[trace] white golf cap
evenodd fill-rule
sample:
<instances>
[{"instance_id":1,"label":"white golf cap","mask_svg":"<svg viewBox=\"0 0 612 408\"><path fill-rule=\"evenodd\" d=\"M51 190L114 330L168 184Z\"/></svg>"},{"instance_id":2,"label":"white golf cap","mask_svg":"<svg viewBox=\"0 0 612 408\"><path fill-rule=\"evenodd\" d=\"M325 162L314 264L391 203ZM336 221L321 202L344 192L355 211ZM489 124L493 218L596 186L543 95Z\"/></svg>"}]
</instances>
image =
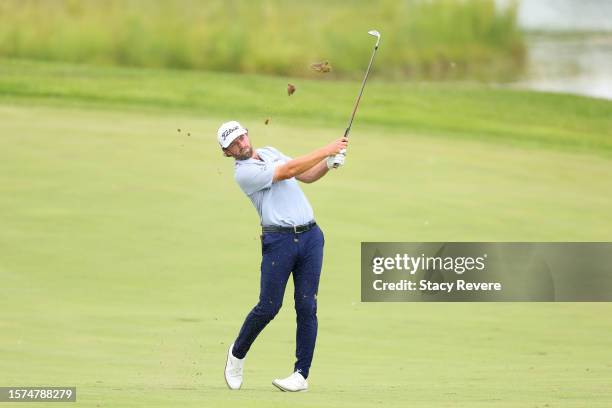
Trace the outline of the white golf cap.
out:
<instances>
[{"instance_id":1,"label":"white golf cap","mask_svg":"<svg viewBox=\"0 0 612 408\"><path fill-rule=\"evenodd\" d=\"M217 134L218 142L222 148L226 148L238 137L242 135L247 133L247 131L239 122L235 121L230 121L222 124L219 128Z\"/></svg>"}]
</instances>

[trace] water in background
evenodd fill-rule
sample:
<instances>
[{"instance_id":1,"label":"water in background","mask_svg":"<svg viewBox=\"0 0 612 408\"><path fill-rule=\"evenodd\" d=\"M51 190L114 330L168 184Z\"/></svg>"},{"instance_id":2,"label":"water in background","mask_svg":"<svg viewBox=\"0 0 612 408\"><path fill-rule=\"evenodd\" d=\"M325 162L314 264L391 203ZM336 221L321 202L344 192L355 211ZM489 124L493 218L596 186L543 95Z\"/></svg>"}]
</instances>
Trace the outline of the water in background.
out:
<instances>
[{"instance_id":1,"label":"water in background","mask_svg":"<svg viewBox=\"0 0 612 408\"><path fill-rule=\"evenodd\" d=\"M612 100L612 0L520 0L518 13L519 25L530 34L527 36L528 54L528 64L525 78L517 83L517 86L536 90L573 93ZM497 0L498 4L502 7L513 0Z\"/></svg>"},{"instance_id":2,"label":"water in background","mask_svg":"<svg viewBox=\"0 0 612 408\"><path fill-rule=\"evenodd\" d=\"M612 34L603 33L580 36L573 36L564 37L541 35L533 35L528 37L528 65L525 79L515 85L537 90L572 93L608 99L612 100Z\"/></svg>"},{"instance_id":3,"label":"water in background","mask_svg":"<svg viewBox=\"0 0 612 408\"><path fill-rule=\"evenodd\" d=\"M612 1L608 0L520 0L519 13L519 25L527 30L586 31L607 31L612 32ZM497 0L500 5L508 3L512 0Z\"/></svg>"}]
</instances>

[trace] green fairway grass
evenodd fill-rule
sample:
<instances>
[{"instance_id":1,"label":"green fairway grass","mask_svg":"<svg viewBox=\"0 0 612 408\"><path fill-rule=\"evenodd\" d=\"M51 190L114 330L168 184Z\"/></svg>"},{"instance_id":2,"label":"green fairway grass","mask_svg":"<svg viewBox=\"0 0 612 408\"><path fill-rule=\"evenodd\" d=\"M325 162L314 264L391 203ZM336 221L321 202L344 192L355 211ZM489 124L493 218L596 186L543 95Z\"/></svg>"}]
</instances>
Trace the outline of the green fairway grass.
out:
<instances>
[{"instance_id":1,"label":"green fairway grass","mask_svg":"<svg viewBox=\"0 0 612 408\"><path fill-rule=\"evenodd\" d=\"M610 241L612 237L612 103L585 98L485 88L474 85L401 84L371 80L354 123L346 166L316 184L303 186L326 237L326 254L318 298L319 336L307 394L282 394L271 385L272 379L289 375L293 366L295 326L291 282L280 313L259 337L247 358L243 390L227 391L222 374L227 349L258 296L260 250L257 212L233 180L233 161L223 157L215 141L215 130L222 120L241 119L256 146L273 145L291 157L306 153L341 135L360 83L298 80L296 94L286 97L286 78L139 69L126 69L0 60L0 386L77 386L78 406L89 407L588 407L603 408L612 406L610 303L372 304L360 303L360 241Z\"/></svg>"},{"instance_id":2,"label":"green fairway grass","mask_svg":"<svg viewBox=\"0 0 612 408\"><path fill-rule=\"evenodd\" d=\"M337 81L319 81L290 78L183 71L94 67L66 64L0 59L0 102L27 104L33 102L82 108L134 110L171 115L180 113L222 119L233 114L261 125L269 117L273 125L308 125L328 128L337 135L343 133L359 89L359 82ZM387 82L378 80L374 67L357 120L355 131L370 126L392 134L399 134L408 130L412 133L450 138L465 138L496 142L508 145L533 146L612 156L612 105L609 101L570 96L508 90L470 84L445 84L410 82ZM293 96L287 97L287 83L293 83L298 88Z\"/></svg>"}]
</instances>

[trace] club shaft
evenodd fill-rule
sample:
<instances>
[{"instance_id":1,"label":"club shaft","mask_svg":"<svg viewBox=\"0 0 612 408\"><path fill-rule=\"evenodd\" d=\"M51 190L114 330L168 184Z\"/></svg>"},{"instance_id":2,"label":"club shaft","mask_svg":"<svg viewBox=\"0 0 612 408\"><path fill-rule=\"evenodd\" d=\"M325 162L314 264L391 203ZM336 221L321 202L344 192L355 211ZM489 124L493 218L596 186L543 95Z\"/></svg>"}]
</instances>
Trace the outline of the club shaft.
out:
<instances>
[{"instance_id":1,"label":"club shaft","mask_svg":"<svg viewBox=\"0 0 612 408\"><path fill-rule=\"evenodd\" d=\"M354 107L351 117L344 135L344 137L348 137L359 103L362 96L369 73L375 57L376 52L378 48L378 45L376 45L371 56L361 87Z\"/></svg>"}]
</instances>

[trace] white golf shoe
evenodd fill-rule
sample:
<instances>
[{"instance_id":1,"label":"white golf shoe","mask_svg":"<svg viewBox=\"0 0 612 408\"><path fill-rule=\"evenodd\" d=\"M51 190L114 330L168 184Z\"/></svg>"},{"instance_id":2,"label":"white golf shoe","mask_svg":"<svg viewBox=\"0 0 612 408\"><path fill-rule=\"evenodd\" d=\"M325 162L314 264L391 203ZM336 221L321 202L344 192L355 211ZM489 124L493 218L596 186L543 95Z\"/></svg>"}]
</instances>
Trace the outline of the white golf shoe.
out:
<instances>
[{"instance_id":1,"label":"white golf shoe","mask_svg":"<svg viewBox=\"0 0 612 408\"><path fill-rule=\"evenodd\" d=\"M302 392L308 390L308 384L306 379L298 372L295 372L288 377L284 379L276 379L271 383L278 388L283 391L290 392Z\"/></svg>"},{"instance_id":2,"label":"white golf shoe","mask_svg":"<svg viewBox=\"0 0 612 408\"><path fill-rule=\"evenodd\" d=\"M225 369L225 378L227 386L231 389L234 390L240 389L243 379L243 375L244 359L239 359L233 356L232 351L234 344L232 343L229 348L227 358Z\"/></svg>"}]
</instances>

